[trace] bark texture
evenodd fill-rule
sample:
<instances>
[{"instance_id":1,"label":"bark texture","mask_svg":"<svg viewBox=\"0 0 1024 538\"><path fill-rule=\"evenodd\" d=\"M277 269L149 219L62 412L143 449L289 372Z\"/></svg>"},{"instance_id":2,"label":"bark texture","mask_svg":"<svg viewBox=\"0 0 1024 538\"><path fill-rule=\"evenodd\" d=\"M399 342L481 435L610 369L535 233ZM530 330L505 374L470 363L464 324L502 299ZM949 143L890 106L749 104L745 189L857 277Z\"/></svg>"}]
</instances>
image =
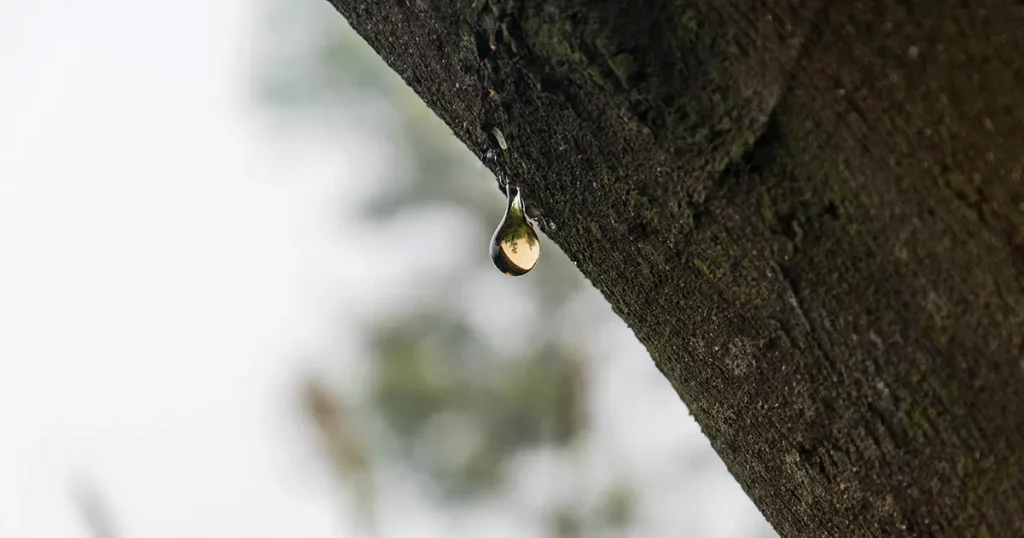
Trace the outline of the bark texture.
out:
<instances>
[{"instance_id":1,"label":"bark texture","mask_svg":"<svg viewBox=\"0 0 1024 538\"><path fill-rule=\"evenodd\" d=\"M558 224L551 235L628 323L692 412L729 468L775 528L785 536L1024 536L1024 4L1018 0L648 0L330 0L340 12L474 152L481 156L494 145L487 133L499 127L510 146L492 166L522 185L526 200Z\"/></svg>"}]
</instances>

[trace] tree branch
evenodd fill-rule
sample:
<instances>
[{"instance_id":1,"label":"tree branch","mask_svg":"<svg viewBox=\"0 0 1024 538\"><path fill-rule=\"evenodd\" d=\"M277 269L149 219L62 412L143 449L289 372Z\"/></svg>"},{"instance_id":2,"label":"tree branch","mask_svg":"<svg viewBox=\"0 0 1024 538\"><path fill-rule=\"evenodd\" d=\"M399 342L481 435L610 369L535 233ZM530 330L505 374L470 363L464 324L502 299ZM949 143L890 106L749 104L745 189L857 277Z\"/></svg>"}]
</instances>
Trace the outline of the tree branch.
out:
<instances>
[{"instance_id":1,"label":"tree branch","mask_svg":"<svg viewBox=\"0 0 1024 538\"><path fill-rule=\"evenodd\" d=\"M492 167L520 184L529 202L558 224L554 238L635 332L689 407L730 470L778 531L786 536L1009 536L1024 532L1024 111L1024 7L1010 0L922 0L841 2L761 0L541 1L331 0L336 8L479 157L493 147L486 133L500 127L510 147Z\"/></svg>"}]
</instances>

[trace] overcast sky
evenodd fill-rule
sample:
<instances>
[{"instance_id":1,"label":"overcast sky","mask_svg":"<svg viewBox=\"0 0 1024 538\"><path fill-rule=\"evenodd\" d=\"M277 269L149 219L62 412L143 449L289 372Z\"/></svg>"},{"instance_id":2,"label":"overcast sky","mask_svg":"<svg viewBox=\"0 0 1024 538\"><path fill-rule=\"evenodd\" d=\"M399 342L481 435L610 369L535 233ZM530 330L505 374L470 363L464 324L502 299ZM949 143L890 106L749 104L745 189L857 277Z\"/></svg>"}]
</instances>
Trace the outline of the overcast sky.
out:
<instances>
[{"instance_id":1,"label":"overcast sky","mask_svg":"<svg viewBox=\"0 0 1024 538\"><path fill-rule=\"evenodd\" d=\"M331 307L322 297L347 277L334 233L333 179L343 162L283 178L290 157L270 154L249 108L247 33L254 27L242 1L181 0L177 2L0 0L0 441L0 537L86 536L70 496L74 480L91 479L106 497L125 537L340 536L332 499L311 489L282 433L288 392L296 377L294 359L328 339Z\"/></svg>"}]
</instances>

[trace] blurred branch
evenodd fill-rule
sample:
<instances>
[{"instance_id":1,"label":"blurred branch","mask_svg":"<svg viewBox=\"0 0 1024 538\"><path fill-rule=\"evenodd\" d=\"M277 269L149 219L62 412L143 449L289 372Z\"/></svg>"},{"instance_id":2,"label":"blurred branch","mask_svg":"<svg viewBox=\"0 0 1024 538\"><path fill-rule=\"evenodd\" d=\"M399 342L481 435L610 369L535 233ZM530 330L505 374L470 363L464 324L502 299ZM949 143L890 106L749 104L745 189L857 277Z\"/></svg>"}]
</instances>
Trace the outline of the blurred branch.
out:
<instances>
[{"instance_id":1,"label":"blurred branch","mask_svg":"<svg viewBox=\"0 0 1024 538\"><path fill-rule=\"evenodd\" d=\"M71 485L71 492L72 502L76 505L83 522L89 533L94 538L116 538L120 536L116 529L110 509L103 496L91 480L80 478Z\"/></svg>"},{"instance_id":2,"label":"blurred branch","mask_svg":"<svg viewBox=\"0 0 1024 538\"><path fill-rule=\"evenodd\" d=\"M308 380L304 388L305 407L308 415L313 421L323 440L329 456L329 461L340 483L350 485L356 503L355 512L369 535L377 535L375 519L376 506L369 459L362 442L340 399L318 380L314 378Z\"/></svg>"},{"instance_id":3,"label":"blurred branch","mask_svg":"<svg viewBox=\"0 0 1024 538\"><path fill-rule=\"evenodd\" d=\"M567 370L566 378L566 386L568 411L567 416L570 421L571 438L577 442L589 428L590 420L588 408L589 394L591 390L591 385L589 381L589 374L590 366L585 356L573 351L565 351L564 359Z\"/></svg>"}]
</instances>

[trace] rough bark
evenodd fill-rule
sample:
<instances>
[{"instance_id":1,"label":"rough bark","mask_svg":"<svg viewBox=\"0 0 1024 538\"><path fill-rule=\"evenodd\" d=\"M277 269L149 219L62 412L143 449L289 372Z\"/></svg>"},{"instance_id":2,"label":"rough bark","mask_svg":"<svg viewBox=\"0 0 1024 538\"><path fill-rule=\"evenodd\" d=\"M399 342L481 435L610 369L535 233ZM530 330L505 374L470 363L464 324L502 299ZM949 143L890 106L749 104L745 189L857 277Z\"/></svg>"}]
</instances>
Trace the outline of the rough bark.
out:
<instances>
[{"instance_id":1,"label":"rough bark","mask_svg":"<svg viewBox=\"0 0 1024 538\"><path fill-rule=\"evenodd\" d=\"M558 224L552 236L631 327L681 396L729 468L770 522L784 536L1024 536L1024 116L1024 8L1019 0L868 0L845 2L814 0L465 0L330 0L340 12L472 150L482 157L493 144L486 133L498 126L510 145L493 168L521 184L527 200Z\"/></svg>"}]
</instances>

